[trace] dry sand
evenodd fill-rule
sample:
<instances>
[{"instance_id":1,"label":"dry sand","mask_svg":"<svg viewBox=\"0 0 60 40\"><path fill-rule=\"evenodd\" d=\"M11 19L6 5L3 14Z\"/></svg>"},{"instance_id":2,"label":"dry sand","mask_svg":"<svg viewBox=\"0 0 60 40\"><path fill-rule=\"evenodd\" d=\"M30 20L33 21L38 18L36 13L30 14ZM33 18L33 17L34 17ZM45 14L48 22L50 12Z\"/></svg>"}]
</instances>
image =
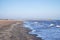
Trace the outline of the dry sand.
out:
<instances>
[{"instance_id":1,"label":"dry sand","mask_svg":"<svg viewBox=\"0 0 60 40\"><path fill-rule=\"evenodd\" d=\"M0 20L0 40L41 40L41 38L36 38L35 36L37 35L31 35L27 33L30 31L32 31L23 27L23 22L21 21L7 20Z\"/></svg>"}]
</instances>

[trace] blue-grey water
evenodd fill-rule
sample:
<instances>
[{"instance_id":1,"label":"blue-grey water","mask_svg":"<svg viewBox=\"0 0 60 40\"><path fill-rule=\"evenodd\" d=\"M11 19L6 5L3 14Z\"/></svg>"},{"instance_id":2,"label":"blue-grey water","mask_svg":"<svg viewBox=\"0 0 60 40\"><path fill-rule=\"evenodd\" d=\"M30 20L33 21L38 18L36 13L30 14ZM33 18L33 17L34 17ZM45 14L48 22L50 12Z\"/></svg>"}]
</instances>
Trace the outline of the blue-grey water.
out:
<instances>
[{"instance_id":1,"label":"blue-grey water","mask_svg":"<svg viewBox=\"0 0 60 40\"><path fill-rule=\"evenodd\" d=\"M33 34L38 35L35 37L39 37L43 39L44 40L60 40L60 20L53 20L47 21L49 20L42 20L38 21L34 20L36 21L32 20L34 21L31 20L29 21L24 21L24 26L27 28L31 29L33 31L29 32L29 34Z\"/></svg>"}]
</instances>

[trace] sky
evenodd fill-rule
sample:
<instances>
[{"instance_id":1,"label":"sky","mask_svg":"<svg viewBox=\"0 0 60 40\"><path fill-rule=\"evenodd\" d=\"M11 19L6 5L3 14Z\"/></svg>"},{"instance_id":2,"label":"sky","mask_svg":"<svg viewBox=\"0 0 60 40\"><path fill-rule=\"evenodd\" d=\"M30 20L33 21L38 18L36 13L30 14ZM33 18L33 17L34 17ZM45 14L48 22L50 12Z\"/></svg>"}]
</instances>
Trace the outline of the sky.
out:
<instances>
[{"instance_id":1,"label":"sky","mask_svg":"<svg viewBox=\"0 0 60 40\"><path fill-rule=\"evenodd\" d=\"M60 0L0 0L0 19L60 19Z\"/></svg>"}]
</instances>

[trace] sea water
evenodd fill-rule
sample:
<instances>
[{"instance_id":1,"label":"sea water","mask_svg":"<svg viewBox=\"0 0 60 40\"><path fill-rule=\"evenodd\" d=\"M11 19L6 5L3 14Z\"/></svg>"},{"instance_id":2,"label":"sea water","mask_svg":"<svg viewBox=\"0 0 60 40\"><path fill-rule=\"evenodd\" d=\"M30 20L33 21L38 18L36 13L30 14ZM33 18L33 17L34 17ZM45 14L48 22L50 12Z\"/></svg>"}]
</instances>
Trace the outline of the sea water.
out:
<instances>
[{"instance_id":1,"label":"sea water","mask_svg":"<svg viewBox=\"0 0 60 40\"><path fill-rule=\"evenodd\" d=\"M29 21L24 21L24 27L28 28L32 30L33 31L29 32L29 34L33 34L38 35L35 37L39 37L43 39L44 40L60 40L60 20L42 20L38 21L32 20L34 21L31 20Z\"/></svg>"}]
</instances>

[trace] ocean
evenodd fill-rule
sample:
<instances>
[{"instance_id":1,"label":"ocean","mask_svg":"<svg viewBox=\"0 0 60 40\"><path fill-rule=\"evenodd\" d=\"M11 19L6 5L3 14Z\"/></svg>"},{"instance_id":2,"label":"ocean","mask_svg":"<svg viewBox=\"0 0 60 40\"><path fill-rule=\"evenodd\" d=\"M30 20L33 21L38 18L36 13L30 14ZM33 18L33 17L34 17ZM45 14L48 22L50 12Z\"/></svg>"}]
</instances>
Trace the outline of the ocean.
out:
<instances>
[{"instance_id":1,"label":"ocean","mask_svg":"<svg viewBox=\"0 0 60 40\"><path fill-rule=\"evenodd\" d=\"M29 32L29 34L33 34L38 35L35 37L39 37L43 39L44 40L60 40L60 20L27 20L29 21L24 21L24 27L31 29L32 31Z\"/></svg>"}]
</instances>

